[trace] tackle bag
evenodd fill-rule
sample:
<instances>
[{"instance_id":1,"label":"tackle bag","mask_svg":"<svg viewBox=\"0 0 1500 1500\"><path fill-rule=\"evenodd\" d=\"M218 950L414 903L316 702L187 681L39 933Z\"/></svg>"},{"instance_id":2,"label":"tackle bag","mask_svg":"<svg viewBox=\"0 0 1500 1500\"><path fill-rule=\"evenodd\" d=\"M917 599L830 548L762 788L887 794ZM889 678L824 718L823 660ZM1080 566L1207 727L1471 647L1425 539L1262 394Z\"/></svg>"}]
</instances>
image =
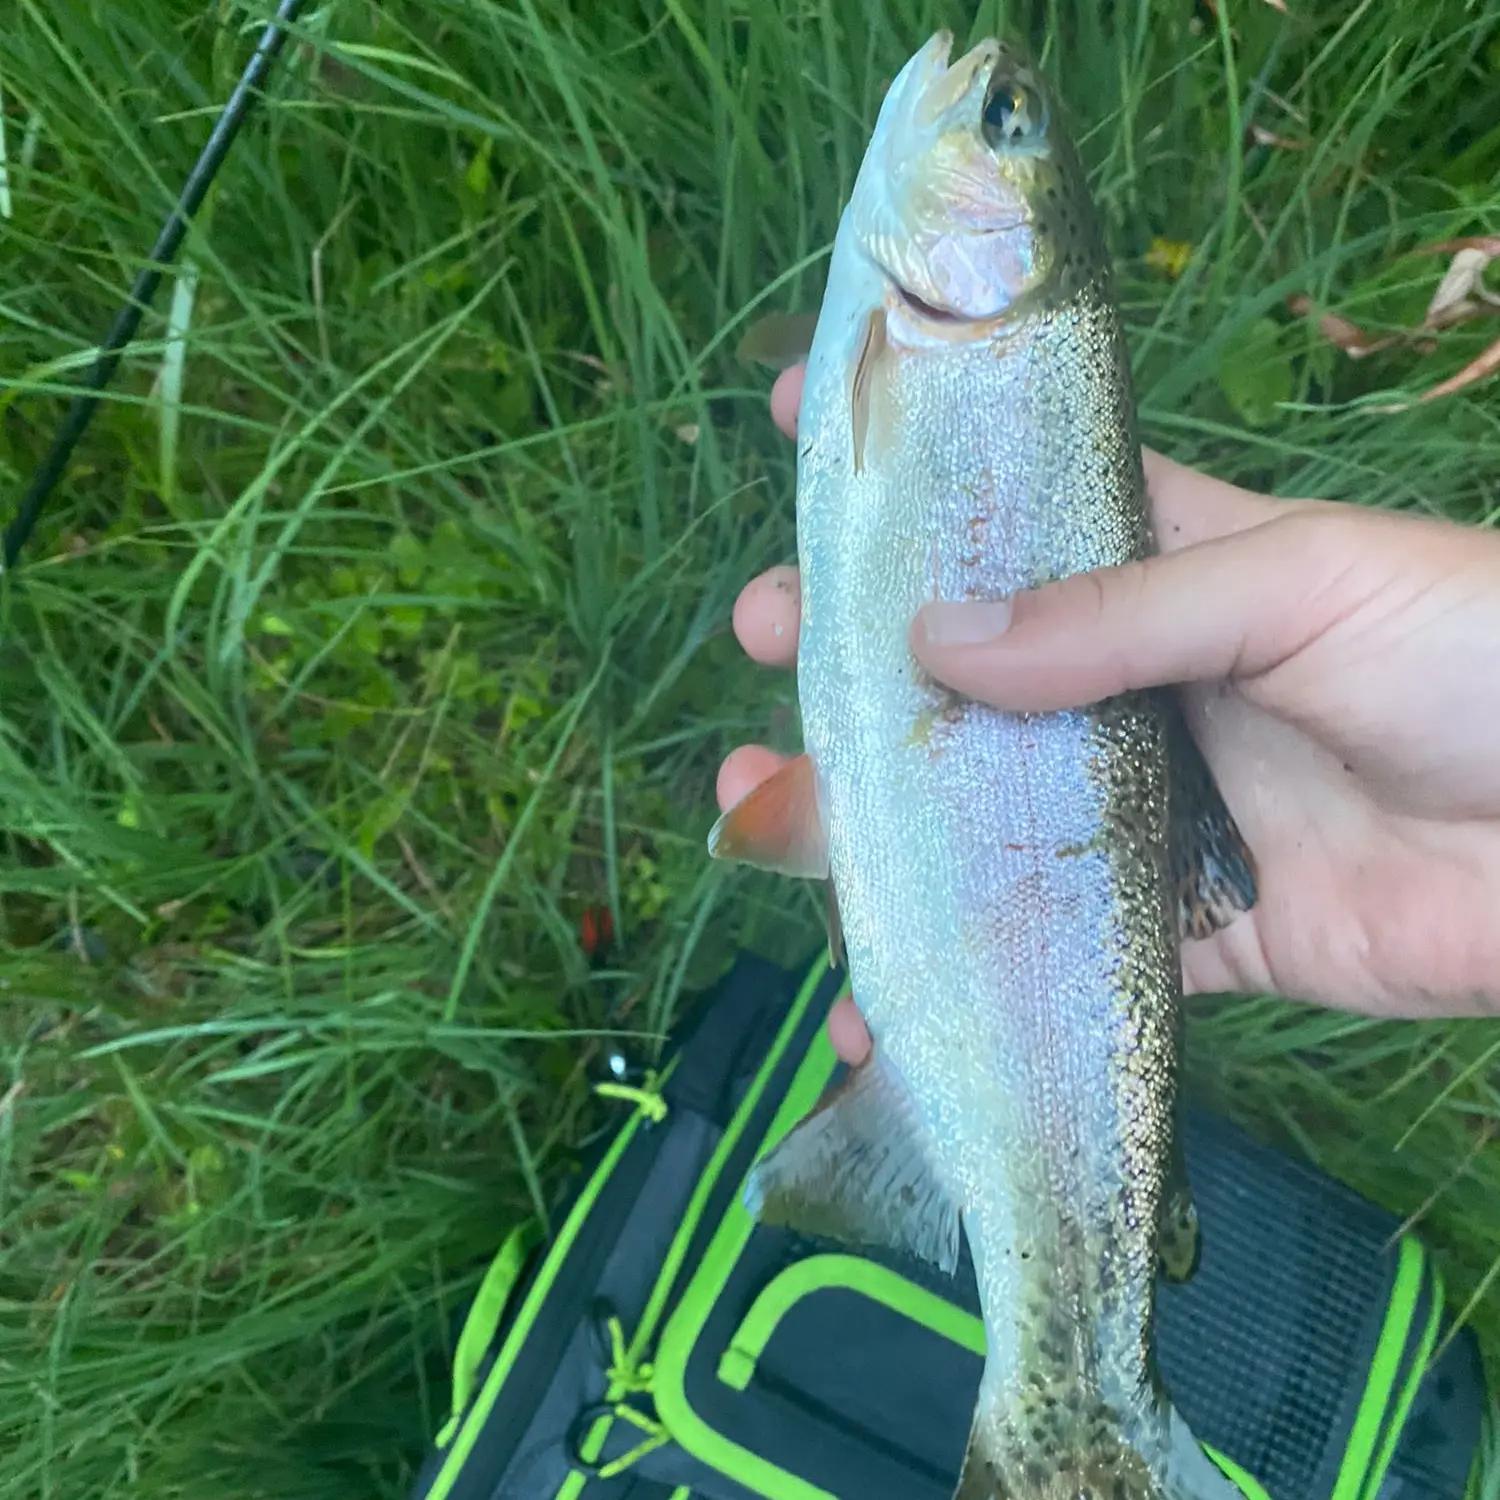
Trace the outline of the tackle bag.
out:
<instances>
[{"instance_id":1,"label":"tackle bag","mask_svg":"<svg viewBox=\"0 0 1500 1500\"><path fill-rule=\"evenodd\" d=\"M954 1278L905 1258L837 1249L754 1223L740 1199L747 1169L811 1108L840 1069L823 1024L841 983L821 959L803 979L745 955L683 1021L660 1072L631 1079L624 1059L602 1091L619 1099L627 1117L586 1169L558 1230L544 1245L523 1225L499 1252L466 1317L454 1356L452 1413L418 1479L415 1500L952 1500L982 1367L983 1337L967 1246ZM1460 1500L1473 1477L1486 1398L1476 1342L1467 1328L1448 1338L1441 1282L1420 1241L1391 1216L1320 1173L1257 1144L1223 1118L1186 1111L1182 1143L1201 1228L1201 1260L1191 1280L1159 1288L1157 1354L1164 1384L1206 1450L1251 1500Z\"/></svg>"}]
</instances>

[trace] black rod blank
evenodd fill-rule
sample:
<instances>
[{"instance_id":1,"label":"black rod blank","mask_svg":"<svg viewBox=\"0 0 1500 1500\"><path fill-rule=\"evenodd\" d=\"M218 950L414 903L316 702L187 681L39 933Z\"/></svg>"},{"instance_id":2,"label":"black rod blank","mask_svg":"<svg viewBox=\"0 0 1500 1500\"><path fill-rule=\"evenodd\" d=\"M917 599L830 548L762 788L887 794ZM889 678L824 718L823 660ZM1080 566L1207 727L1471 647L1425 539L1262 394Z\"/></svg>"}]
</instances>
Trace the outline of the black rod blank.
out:
<instances>
[{"instance_id":1,"label":"black rod blank","mask_svg":"<svg viewBox=\"0 0 1500 1500\"><path fill-rule=\"evenodd\" d=\"M38 468L16 514L0 540L0 573L11 569L34 528L47 499L66 470L74 448L91 421L103 390L112 378L145 313L154 300L166 267L173 261L185 237L192 218L202 204L262 86L287 39L288 32L305 0L281 0L274 18L268 22L253 53L182 190L99 353L72 402L48 454Z\"/></svg>"}]
</instances>

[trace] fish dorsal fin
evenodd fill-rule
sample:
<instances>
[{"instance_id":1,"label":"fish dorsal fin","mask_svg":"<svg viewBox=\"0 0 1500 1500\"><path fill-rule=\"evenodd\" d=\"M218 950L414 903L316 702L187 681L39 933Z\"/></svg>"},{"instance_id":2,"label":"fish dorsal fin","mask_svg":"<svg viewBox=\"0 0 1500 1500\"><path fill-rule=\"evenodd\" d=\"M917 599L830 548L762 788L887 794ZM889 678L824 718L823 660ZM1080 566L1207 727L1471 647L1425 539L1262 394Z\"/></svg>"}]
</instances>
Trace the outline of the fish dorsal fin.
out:
<instances>
[{"instance_id":1,"label":"fish dorsal fin","mask_svg":"<svg viewBox=\"0 0 1500 1500\"><path fill-rule=\"evenodd\" d=\"M917 1256L950 1274L957 1268L961 1221L955 1204L932 1170L922 1129L906 1087L877 1053L827 1094L817 1108L753 1168L746 1185L746 1205L761 1222L858 1247L887 1248Z\"/></svg>"},{"instance_id":2,"label":"fish dorsal fin","mask_svg":"<svg viewBox=\"0 0 1500 1500\"><path fill-rule=\"evenodd\" d=\"M1179 931L1183 939L1202 939L1227 926L1254 906L1258 898L1256 864L1190 731L1175 694L1167 702L1168 751L1171 779L1169 802L1171 871L1178 902Z\"/></svg>"},{"instance_id":3,"label":"fish dorsal fin","mask_svg":"<svg viewBox=\"0 0 1500 1500\"><path fill-rule=\"evenodd\" d=\"M826 879L829 872L828 844L820 808L816 772L810 757L804 753L788 762L719 817L708 837L710 856L796 877Z\"/></svg>"}]
</instances>

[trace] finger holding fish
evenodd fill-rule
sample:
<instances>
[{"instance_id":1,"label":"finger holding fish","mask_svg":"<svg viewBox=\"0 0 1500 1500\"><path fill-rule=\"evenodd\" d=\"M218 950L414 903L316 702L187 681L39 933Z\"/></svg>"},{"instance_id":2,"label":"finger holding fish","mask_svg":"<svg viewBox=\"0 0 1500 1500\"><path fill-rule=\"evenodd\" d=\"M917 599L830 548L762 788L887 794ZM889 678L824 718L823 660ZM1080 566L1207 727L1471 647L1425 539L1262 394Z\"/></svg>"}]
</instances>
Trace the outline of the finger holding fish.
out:
<instances>
[{"instance_id":1,"label":"finger holding fish","mask_svg":"<svg viewBox=\"0 0 1500 1500\"><path fill-rule=\"evenodd\" d=\"M806 374L806 365L804 361L788 369L778 376L773 386L770 399L772 417L777 427L789 438L796 437L798 416Z\"/></svg>"},{"instance_id":2,"label":"finger holding fish","mask_svg":"<svg viewBox=\"0 0 1500 1500\"><path fill-rule=\"evenodd\" d=\"M733 610L733 627L742 647L753 660L767 666L790 667L796 660L801 614L801 589L799 572L795 566L778 565L757 576L740 593Z\"/></svg>"},{"instance_id":3,"label":"finger holding fish","mask_svg":"<svg viewBox=\"0 0 1500 1500\"><path fill-rule=\"evenodd\" d=\"M790 759L762 745L745 745L734 750L721 765L717 780L717 799L721 810L727 810L742 801L749 793L775 775Z\"/></svg>"},{"instance_id":4,"label":"finger holding fish","mask_svg":"<svg viewBox=\"0 0 1500 1500\"><path fill-rule=\"evenodd\" d=\"M727 757L720 769L717 786L717 797L720 808L727 811L772 777L791 759L763 746L750 745L738 748ZM855 1067L866 1061L872 1047L870 1035L854 1001L846 996L835 1003L830 1012L827 1023L830 1040L835 1052L843 1062Z\"/></svg>"}]
</instances>

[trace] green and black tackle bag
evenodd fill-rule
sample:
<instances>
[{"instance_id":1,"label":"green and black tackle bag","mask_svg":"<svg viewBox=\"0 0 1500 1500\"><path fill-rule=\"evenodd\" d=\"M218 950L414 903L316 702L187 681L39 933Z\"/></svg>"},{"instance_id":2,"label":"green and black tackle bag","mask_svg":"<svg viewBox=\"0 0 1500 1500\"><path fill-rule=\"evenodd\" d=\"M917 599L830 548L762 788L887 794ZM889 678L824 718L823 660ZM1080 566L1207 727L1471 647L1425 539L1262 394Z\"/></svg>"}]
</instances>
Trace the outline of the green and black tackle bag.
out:
<instances>
[{"instance_id":1,"label":"green and black tackle bag","mask_svg":"<svg viewBox=\"0 0 1500 1500\"><path fill-rule=\"evenodd\" d=\"M952 1500L981 1371L983 1339L967 1248L954 1279L903 1258L851 1252L753 1223L740 1198L747 1169L810 1109L839 1070L823 1024L841 983L822 960L803 980L747 955L683 1022L661 1073L602 1086L620 1101L623 1123L589 1167L556 1235L540 1246L519 1228L493 1263L463 1325L454 1359L453 1412L421 1474L414 1500ZM1220 1117L1189 1111L1183 1141L1203 1239L1196 1275L1159 1291L1158 1358L1165 1385L1209 1453L1252 1500L1461 1500L1474 1484L1486 1393L1476 1343L1467 1329L1448 1339L1441 1284L1419 1241L1390 1216L1323 1175L1257 1144Z\"/></svg>"}]
</instances>

